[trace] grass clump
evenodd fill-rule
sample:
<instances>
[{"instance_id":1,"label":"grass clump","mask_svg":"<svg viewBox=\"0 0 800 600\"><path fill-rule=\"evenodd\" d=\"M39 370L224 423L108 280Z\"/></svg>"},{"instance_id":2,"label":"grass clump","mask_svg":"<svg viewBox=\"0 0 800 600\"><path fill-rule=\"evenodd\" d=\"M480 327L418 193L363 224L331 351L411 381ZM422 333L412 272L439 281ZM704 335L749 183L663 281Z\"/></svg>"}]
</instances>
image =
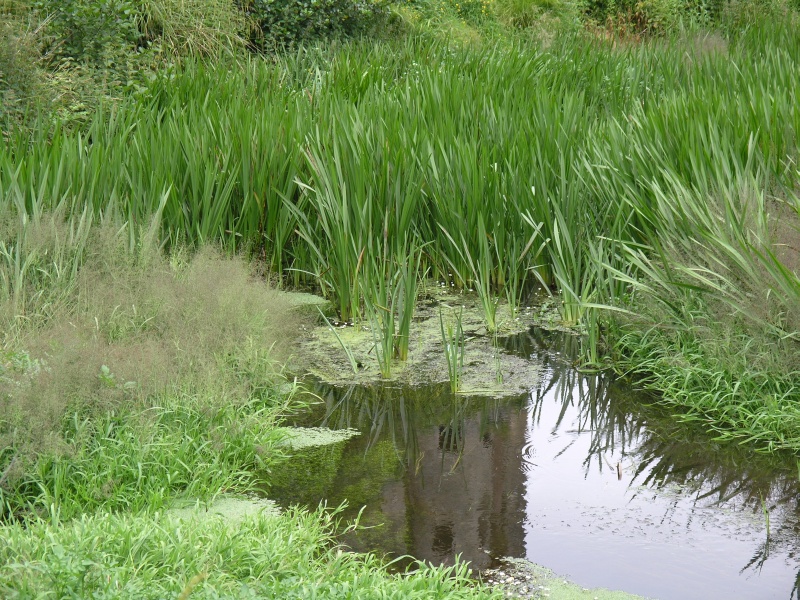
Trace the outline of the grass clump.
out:
<instances>
[{"instance_id":1,"label":"grass clump","mask_svg":"<svg viewBox=\"0 0 800 600\"><path fill-rule=\"evenodd\" d=\"M125 407L92 416L87 406L63 416L60 431L50 432L50 447L37 446L35 454L17 441L3 446L3 485L0 493L3 520L31 518L37 516L68 519L100 510L141 512L161 509L177 497L206 499L222 490L243 493L253 488L255 471L266 468L281 455L276 447L279 437L273 432L280 410L290 407L276 391L273 396L245 402L229 396L221 398L187 393L151 398L152 406L146 409Z\"/></svg>"},{"instance_id":2,"label":"grass clump","mask_svg":"<svg viewBox=\"0 0 800 600\"><path fill-rule=\"evenodd\" d=\"M617 349L623 353L622 364L642 378L643 385L661 392L662 402L677 412L682 420L699 422L721 439L753 445L762 450L800 451L798 431L798 355L800 351L800 286L798 282L798 236L800 232L800 205L796 198L770 198L743 184L717 202L697 202L688 191L675 196L673 210L689 221L681 227L682 236L675 235L659 247L660 254L649 258L639 250L632 253L631 259L647 276L636 284L638 298L633 308L638 317L618 319Z\"/></svg>"},{"instance_id":3,"label":"grass clump","mask_svg":"<svg viewBox=\"0 0 800 600\"><path fill-rule=\"evenodd\" d=\"M280 415L294 405L287 397L275 361L287 351L291 334L302 318L291 302L256 279L242 259L226 257L209 248L193 254L176 251L165 257L142 236L130 251L126 230L92 222L86 215L65 221L60 215L38 215L5 230L0 266L0 314L4 333L0 379L0 496L4 518L57 513L65 517L102 507L139 509L159 507L175 494L205 495L224 488L246 489L253 470L270 464L275 438L270 432Z\"/></svg>"},{"instance_id":4,"label":"grass clump","mask_svg":"<svg viewBox=\"0 0 800 600\"><path fill-rule=\"evenodd\" d=\"M343 552L335 546L336 514L321 510L311 513L295 510L279 516L265 512L232 522L219 515L198 516L189 521L170 515L116 515L105 513L80 518L68 523L36 522L26 528L18 526L3 527L0 550L0 589L6 597L39 597L43 595L118 598L154 598L175 597L263 599L306 598L371 598L377 595L387 598L440 598L457 599L500 598L499 594L474 585L463 563L451 568L436 568L421 564L415 572L405 575L388 575L377 558Z\"/></svg>"}]
</instances>

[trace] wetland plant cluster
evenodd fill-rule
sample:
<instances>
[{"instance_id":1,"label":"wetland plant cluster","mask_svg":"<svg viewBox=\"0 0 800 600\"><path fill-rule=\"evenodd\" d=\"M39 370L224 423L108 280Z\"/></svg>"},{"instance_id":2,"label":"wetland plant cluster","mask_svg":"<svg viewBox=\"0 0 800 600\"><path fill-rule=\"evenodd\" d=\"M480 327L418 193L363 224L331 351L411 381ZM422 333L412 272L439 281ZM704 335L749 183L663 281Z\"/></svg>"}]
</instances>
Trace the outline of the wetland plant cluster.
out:
<instances>
[{"instance_id":1,"label":"wetland plant cluster","mask_svg":"<svg viewBox=\"0 0 800 600\"><path fill-rule=\"evenodd\" d=\"M102 218L125 228L130 250L146 235L166 245L217 243L230 250L249 249L284 283L314 287L331 300L339 321L362 320L375 332L377 357L388 375L393 360L406 357L417 286L424 275L478 293L489 332L497 329L497 304L502 298L513 316L534 284L558 293L561 322L588 329L587 360L602 363L604 350L619 355L618 367L640 374L688 419L697 419L724 436L753 441L766 448L798 448L795 390L799 301L796 133L800 124L797 71L800 43L795 12L784 12L745 27L733 20L715 34L694 33L637 43L609 43L585 35L565 34L546 47L528 42L460 46L422 36L328 47L305 47L271 60L188 61L178 70L157 74L146 91L95 112L83 129L56 124L8 133L0 158L0 193L6 213L19 220L4 239L2 293L21 316L35 312L36 280L51 271L50 261L27 253L26 224L51 213L69 220L75 244L68 246L78 265L87 224Z\"/></svg>"},{"instance_id":2,"label":"wetland plant cluster","mask_svg":"<svg viewBox=\"0 0 800 600\"><path fill-rule=\"evenodd\" d=\"M0 332L0 558L0 590L5 595L61 594L151 597L228 594L244 597L354 597L375 587L390 597L482 597L493 592L466 585L466 569L428 569L406 577L388 576L373 558L358 558L335 550L333 516L299 511L252 517L246 533L219 519L188 523L162 513L176 497L209 500L219 492L251 492L285 457L277 424L302 405L275 363L288 357L287 338L315 310L253 280L253 268L282 287L311 287L329 299L336 319L370 327L382 374L407 357L416 299L426 277L478 296L487 332L502 330L499 313L514 318L536 285L556 297L560 323L584 331L584 360L633 374L679 416L731 440L769 451L800 451L798 372L800 307L797 134L800 129L800 22L788 3L709 3L708 18L667 27L634 14L622 21L592 1L577 11L590 22L542 37L520 25L529 15L511 2L411 2L390 7L391 36L315 45L294 41L278 54L247 54L247 20L224 2L197 3L154 0L132 8L129 22L111 17L130 2L0 3ZM453 315L440 321L454 392L465 355L463 333ZM98 24L125 28L96 46L89 35ZM540 24L559 3L531 2ZM59 9L41 23L33 7Z\"/></svg>"}]
</instances>

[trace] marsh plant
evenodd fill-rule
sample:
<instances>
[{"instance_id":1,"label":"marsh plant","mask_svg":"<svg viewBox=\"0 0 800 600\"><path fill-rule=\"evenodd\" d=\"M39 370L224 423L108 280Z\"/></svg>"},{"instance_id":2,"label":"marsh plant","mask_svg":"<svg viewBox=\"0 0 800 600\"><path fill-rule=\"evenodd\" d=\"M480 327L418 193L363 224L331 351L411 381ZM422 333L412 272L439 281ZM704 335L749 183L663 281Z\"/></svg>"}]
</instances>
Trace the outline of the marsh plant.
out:
<instances>
[{"instance_id":1,"label":"marsh plant","mask_svg":"<svg viewBox=\"0 0 800 600\"><path fill-rule=\"evenodd\" d=\"M513 314L534 283L558 297L561 324L594 331L588 359L599 364L605 347L629 362L616 367L641 376L682 414L725 436L742 437L769 448L800 448L800 437L787 424L797 419L798 289L797 229L800 222L796 139L800 124L800 32L794 12L764 12L768 17L721 24L720 43L688 34L623 47L594 38L564 34L548 46L491 44L461 46L418 37L299 49L267 61L246 57L233 64L187 61L168 76L156 76L144 92L89 114L84 128L57 121L29 132L9 131L0 150L0 202L12 215L60 213L80 230L77 219L110 220L127 234L130 248L158 213L157 244L167 248L216 242L229 251L247 249L264 259L281 282L313 287L331 301L341 322L371 322L382 371L407 354L412 288L423 274L479 296L488 331L497 329L498 299L504 299ZM25 287L3 280L1 293L25 304L38 293L35 278L63 276L49 261L17 253L24 246L4 231L1 260ZM723 352L708 333L718 329L732 351ZM759 418L767 405L788 418ZM731 90L753 90L747 103Z\"/></svg>"},{"instance_id":2,"label":"marsh plant","mask_svg":"<svg viewBox=\"0 0 800 600\"><path fill-rule=\"evenodd\" d=\"M504 378L502 370L502 363L500 351L500 345L497 333L495 333L493 341L493 353L495 372L495 382L502 385Z\"/></svg>"},{"instance_id":3,"label":"marsh plant","mask_svg":"<svg viewBox=\"0 0 800 600\"><path fill-rule=\"evenodd\" d=\"M363 270L362 289L365 310L375 343L374 347L382 377L390 378L392 359L406 361L409 353L410 331L418 294L421 253L419 249L412 249L406 252L399 263L393 264L387 260L368 263ZM382 252L387 253L385 246Z\"/></svg>"},{"instance_id":4,"label":"marsh plant","mask_svg":"<svg viewBox=\"0 0 800 600\"><path fill-rule=\"evenodd\" d=\"M465 340L462 325L463 307L459 307L457 311L449 307L450 315L446 319L440 306L439 314L440 330L442 338L444 353L447 365L451 392L455 394L460 391L460 385L464 366Z\"/></svg>"},{"instance_id":5,"label":"marsh plant","mask_svg":"<svg viewBox=\"0 0 800 600\"><path fill-rule=\"evenodd\" d=\"M328 328L334 335L336 339L346 356L354 374L358 372L358 363L354 356L352 351L339 334L334 326L318 306L317 309L320 315L326 324Z\"/></svg>"}]
</instances>

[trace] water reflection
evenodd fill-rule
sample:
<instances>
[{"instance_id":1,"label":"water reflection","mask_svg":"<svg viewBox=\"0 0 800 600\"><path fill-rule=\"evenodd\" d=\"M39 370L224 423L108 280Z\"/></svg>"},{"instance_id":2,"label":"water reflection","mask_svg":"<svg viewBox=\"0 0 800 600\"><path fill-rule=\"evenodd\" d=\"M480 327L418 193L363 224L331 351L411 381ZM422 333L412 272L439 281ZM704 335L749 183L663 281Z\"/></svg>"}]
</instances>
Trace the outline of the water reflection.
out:
<instances>
[{"instance_id":1,"label":"water reflection","mask_svg":"<svg viewBox=\"0 0 800 600\"><path fill-rule=\"evenodd\" d=\"M405 554L440 564L452 564L457 554L480 570L495 565L498 557L524 554L524 533L521 526L525 513L523 493L524 473L519 467L519 451L524 444L525 424L519 415L524 414L525 398L508 401L453 397L447 385L413 389L378 386L368 388L354 387L342 392L331 388L321 390L326 407L324 425L332 427L356 427L364 433L350 444L349 453L367 457L388 440L403 466L402 477L385 482L370 504L367 498L347 498L352 504L366 503L368 508L364 516L368 524L383 521L387 539L402 541L394 548L381 543L379 547L396 555ZM371 536L351 541L360 549L370 546ZM349 469L340 469L342 488L350 478Z\"/></svg>"},{"instance_id":2,"label":"water reflection","mask_svg":"<svg viewBox=\"0 0 800 600\"><path fill-rule=\"evenodd\" d=\"M532 357L545 366L542 383L527 396L503 401L451 396L447 385L413 389L388 386L317 389L324 402L319 419L329 427L356 427L364 432L346 450L334 485L326 495L331 503L347 498L355 509L367 505L361 522L372 527L348 541L356 547L450 564L458 554L479 569L493 567L502 556L524 557L545 565L583 585L616 588L657 598L798 598L799 537L797 472L778 460L719 445L683 425L677 426L623 383L601 374L582 374L569 364L578 342L575 337L535 331L503 341L506 351ZM769 537L763 510L770 512Z\"/></svg>"}]
</instances>

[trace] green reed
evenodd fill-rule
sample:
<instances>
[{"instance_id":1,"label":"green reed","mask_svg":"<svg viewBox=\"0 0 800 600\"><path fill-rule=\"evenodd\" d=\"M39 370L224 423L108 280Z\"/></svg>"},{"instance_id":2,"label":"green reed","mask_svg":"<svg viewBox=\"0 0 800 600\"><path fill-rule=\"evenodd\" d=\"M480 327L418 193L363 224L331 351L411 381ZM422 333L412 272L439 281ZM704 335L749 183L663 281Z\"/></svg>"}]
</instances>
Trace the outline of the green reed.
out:
<instances>
[{"instance_id":1,"label":"green reed","mask_svg":"<svg viewBox=\"0 0 800 600\"><path fill-rule=\"evenodd\" d=\"M450 383L451 392L455 394L459 391L464 364L465 342L462 324L463 307L460 307L458 311L451 310L451 318L445 320L441 307L439 314L440 328L448 370L448 376Z\"/></svg>"},{"instance_id":2,"label":"green reed","mask_svg":"<svg viewBox=\"0 0 800 600\"><path fill-rule=\"evenodd\" d=\"M800 287L791 252L798 221L798 132L800 128L800 38L794 15L750 23L746 28L727 23L718 44L678 37L621 47L577 35L559 35L547 49L530 44L463 47L418 38L305 49L269 61L253 58L215 64L188 63L168 76L158 76L146 92L98 112L83 131L43 122L31 135L10 134L0 149L0 202L14 212L41 213L58 208L66 219L85 213L127 225L132 244L158 211L163 244L218 242L231 249L246 248L263 257L275 274L294 285L313 285L331 299L341 320L373 319L389 357L406 355L413 280L425 272L458 288L478 291L488 330L495 330L498 301L507 301L512 315L531 284L538 283L558 297L564 323L619 332L606 307L635 311L647 294L676 327L693 328L682 299L687 289L753 322L747 327L766 328L784 355L796 352L796 318ZM592 362L599 361L600 346L592 342ZM763 311L749 310L759 292Z\"/></svg>"}]
</instances>

